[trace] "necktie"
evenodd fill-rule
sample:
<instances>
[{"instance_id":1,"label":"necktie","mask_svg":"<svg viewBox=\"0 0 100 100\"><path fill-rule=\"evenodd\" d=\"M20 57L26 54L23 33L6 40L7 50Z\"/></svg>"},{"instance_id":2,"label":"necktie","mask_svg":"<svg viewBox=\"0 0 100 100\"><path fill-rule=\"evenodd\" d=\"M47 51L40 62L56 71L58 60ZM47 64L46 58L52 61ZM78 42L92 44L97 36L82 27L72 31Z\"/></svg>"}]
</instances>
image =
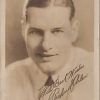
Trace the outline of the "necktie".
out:
<instances>
[{"instance_id":1,"label":"necktie","mask_svg":"<svg viewBox=\"0 0 100 100\"><path fill-rule=\"evenodd\" d=\"M51 76L52 75L50 75L47 80L45 84L45 86L51 86L54 82Z\"/></svg>"}]
</instances>

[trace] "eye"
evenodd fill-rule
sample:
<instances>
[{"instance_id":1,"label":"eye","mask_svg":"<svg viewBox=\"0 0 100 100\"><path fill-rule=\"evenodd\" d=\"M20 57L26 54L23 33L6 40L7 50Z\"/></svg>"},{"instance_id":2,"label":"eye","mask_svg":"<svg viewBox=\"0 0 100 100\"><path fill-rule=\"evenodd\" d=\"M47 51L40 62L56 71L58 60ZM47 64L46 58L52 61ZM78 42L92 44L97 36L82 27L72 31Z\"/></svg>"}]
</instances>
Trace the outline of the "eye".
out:
<instances>
[{"instance_id":1,"label":"eye","mask_svg":"<svg viewBox=\"0 0 100 100\"><path fill-rule=\"evenodd\" d=\"M55 29L51 31L53 32L51 33L56 34L62 33L65 32L61 29Z\"/></svg>"},{"instance_id":2,"label":"eye","mask_svg":"<svg viewBox=\"0 0 100 100\"><path fill-rule=\"evenodd\" d=\"M44 32L42 30L33 28L31 28L28 30L28 34L31 35L43 35Z\"/></svg>"}]
</instances>

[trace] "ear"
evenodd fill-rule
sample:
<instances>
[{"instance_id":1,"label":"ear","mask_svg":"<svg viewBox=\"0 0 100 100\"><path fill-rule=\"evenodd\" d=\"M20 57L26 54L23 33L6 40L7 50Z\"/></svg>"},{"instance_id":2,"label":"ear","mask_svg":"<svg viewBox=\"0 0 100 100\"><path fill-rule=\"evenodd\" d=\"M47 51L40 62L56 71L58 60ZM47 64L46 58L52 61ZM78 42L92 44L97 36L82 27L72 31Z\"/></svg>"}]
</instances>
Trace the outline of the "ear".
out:
<instances>
[{"instance_id":1,"label":"ear","mask_svg":"<svg viewBox=\"0 0 100 100\"><path fill-rule=\"evenodd\" d=\"M71 36L72 34L71 39L72 43L76 41L78 37L79 33L79 29L80 23L78 20L74 20L72 23L72 29Z\"/></svg>"},{"instance_id":2,"label":"ear","mask_svg":"<svg viewBox=\"0 0 100 100\"><path fill-rule=\"evenodd\" d=\"M21 20L22 31L22 35L25 41L27 40L27 32L29 27L28 23L25 22L27 21Z\"/></svg>"},{"instance_id":3,"label":"ear","mask_svg":"<svg viewBox=\"0 0 100 100\"><path fill-rule=\"evenodd\" d=\"M23 37L24 37L25 29L26 22L24 18L22 18L21 21L21 26L22 32L21 32Z\"/></svg>"}]
</instances>

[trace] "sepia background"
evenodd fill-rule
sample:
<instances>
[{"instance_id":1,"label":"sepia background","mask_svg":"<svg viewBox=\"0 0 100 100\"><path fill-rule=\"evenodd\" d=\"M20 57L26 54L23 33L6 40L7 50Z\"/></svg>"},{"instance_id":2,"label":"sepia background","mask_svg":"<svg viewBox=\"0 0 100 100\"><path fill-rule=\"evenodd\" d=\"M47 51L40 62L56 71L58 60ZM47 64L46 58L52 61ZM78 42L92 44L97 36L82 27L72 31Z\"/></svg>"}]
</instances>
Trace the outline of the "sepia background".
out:
<instances>
[{"instance_id":1,"label":"sepia background","mask_svg":"<svg viewBox=\"0 0 100 100\"><path fill-rule=\"evenodd\" d=\"M7 65L17 60L19 60L27 57L27 54L25 46L24 41L21 35L21 24L20 22L22 13L22 9L23 3L25 0L7 0L6 3L6 65ZM95 1L91 0L73 0L75 4L76 10L76 18L80 20L80 27L78 40L76 41L75 46L77 46L85 49L89 51L93 51L94 41L93 36L94 38L94 12L93 14L94 10L93 3Z\"/></svg>"}]
</instances>

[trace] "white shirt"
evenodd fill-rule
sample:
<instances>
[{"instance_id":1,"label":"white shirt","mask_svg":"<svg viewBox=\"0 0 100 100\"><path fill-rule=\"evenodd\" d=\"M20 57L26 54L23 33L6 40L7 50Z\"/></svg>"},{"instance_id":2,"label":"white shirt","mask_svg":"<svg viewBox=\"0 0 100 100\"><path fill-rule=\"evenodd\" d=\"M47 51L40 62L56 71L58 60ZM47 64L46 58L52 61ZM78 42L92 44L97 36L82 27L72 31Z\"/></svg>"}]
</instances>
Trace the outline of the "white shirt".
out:
<instances>
[{"instance_id":1,"label":"white shirt","mask_svg":"<svg viewBox=\"0 0 100 100\"><path fill-rule=\"evenodd\" d=\"M69 79L65 79L69 82L63 82L59 85L57 87L53 87L53 89L48 93L42 97L41 98L40 100L51 100L50 98L54 98L52 96L52 95L56 89L59 89L59 92L55 93L56 97L58 94L60 95L63 88L66 90L70 87L71 83L72 80L78 75L80 75L81 78L81 75L85 76L86 74L86 78L85 78L79 82L75 85L73 90L71 93L67 92L57 99L54 100L94 100L93 99L93 62L93 57L92 53L89 53L82 49L78 48L73 48L73 51L71 56L70 59L66 65L61 68L56 74L52 75L52 77L55 83L59 80L60 81L64 80L67 73L68 74L67 78ZM37 65L29 58L26 59L21 61L18 61L14 63L9 66L8 66L5 77L5 91L4 89L5 96L5 100L38 100L40 91L39 89L43 87L44 89L45 87L44 85L48 77L48 76L43 73L42 73L40 69L38 69ZM69 77L70 76L69 72L73 71L74 69L76 72L76 74L69 78ZM79 68L79 72L78 70ZM55 99L51 99L53 100ZM83 68L80 68L81 67Z\"/></svg>"}]
</instances>

